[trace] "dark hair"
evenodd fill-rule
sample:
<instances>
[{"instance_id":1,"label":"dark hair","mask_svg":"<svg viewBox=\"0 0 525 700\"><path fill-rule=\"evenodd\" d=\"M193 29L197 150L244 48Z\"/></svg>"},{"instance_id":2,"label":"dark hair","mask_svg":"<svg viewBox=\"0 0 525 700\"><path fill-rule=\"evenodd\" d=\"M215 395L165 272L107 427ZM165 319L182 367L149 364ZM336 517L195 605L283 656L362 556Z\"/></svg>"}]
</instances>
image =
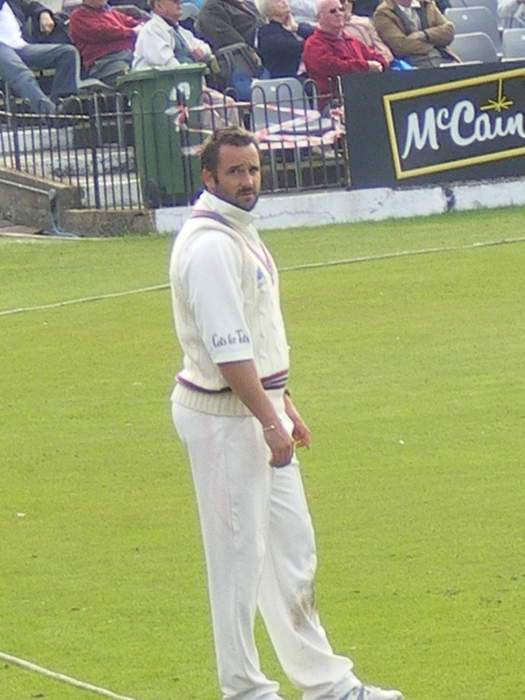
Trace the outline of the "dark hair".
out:
<instances>
[{"instance_id":1,"label":"dark hair","mask_svg":"<svg viewBox=\"0 0 525 700\"><path fill-rule=\"evenodd\" d=\"M219 150L222 145L230 145L239 147L248 146L252 144L256 146L257 150L259 151L257 139L254 134L241 127L235 126L231 126L215 130L204 142L200 155L200 162L202 170L206 169L216 175L219 157Z\"/></svg>"}]
</instances>

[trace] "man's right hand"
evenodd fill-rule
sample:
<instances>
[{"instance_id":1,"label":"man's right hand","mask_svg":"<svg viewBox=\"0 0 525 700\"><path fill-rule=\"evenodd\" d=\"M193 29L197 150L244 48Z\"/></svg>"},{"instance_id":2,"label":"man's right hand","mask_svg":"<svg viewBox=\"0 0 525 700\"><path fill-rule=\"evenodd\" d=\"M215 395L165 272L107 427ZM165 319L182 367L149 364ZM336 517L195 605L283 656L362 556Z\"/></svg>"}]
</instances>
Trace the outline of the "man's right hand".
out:
<instances>
[{"instance_id":1,"label":"man's right hand","mask_svg":"<svg viewBox=\"0 0 525 700\"><path fill-rule=\"evenodd\" d=\"M45 11L40 14L39 21L39 27L42 34L48 35L52 33L55 28L55 22L53 17L50 11Z\"/></svg>"},{"instance_id":2,"label":"man's right hand","mask_svg":"<svg viewBox=\"0 0 525 700\"><path fill-rule=\"evenodd\" d=\"M273 467L278 468L286 466L291 462L293 456L294 446L293 440L283 427L279 420L269 426L263 427L263 432L264 438L271 451L272 455L269 464Z\"/></svg>"},{"instance_id":3,"label":"man's right hand","mask_svg":"<svg viewBox=\"0 0 525 700\"><path fill-rule=\"evenodd\" d=\"M283 467L289 464L292 460L294 444L293 439L285 429L264 389L258 376L254 361L251 359L221 363L217 363L219 368L230 388L258 420L261 426L265 441L271 451L271 458L269 464L273 467Z\"/></svg>"}]
</instances>

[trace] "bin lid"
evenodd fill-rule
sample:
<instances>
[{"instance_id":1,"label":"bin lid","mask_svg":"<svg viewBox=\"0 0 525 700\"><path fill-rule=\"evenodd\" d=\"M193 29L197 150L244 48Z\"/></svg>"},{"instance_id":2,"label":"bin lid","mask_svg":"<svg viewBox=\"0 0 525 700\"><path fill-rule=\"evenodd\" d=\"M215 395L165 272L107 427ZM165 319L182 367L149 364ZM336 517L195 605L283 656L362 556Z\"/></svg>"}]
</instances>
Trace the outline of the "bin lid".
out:
<instances>
[{"instance_id":1,"label":"bin lid","mask_svg":"<svg viewBox=\"0 0 525 700\"><path fill-rule=\"evenodd\" d=\"M117 86L125 85L128 87L133 84L148 80L155 80L172 75L178 80L188 74L203 73L206 69L206 63L198 63L184 64L169 68L160 66L152 68L137 70L139 69L131 70L117 79Z\"/></svg>"}]
</instances>

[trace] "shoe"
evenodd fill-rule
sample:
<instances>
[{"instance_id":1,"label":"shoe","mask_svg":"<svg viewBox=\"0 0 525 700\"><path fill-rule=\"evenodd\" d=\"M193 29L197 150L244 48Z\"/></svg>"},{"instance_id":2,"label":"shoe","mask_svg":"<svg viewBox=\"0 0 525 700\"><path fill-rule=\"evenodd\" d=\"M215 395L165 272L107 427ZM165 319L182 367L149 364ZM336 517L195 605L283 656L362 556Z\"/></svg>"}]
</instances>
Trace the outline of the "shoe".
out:
<instances>
[{"instance_id":1,"label":"shoe","mask_svg":"<svg viewBox=\"0 0 525 700\"><path fill-rule=\"evenodd\" d=\"M66 127L73 126L89 118L82 112L82 104L77 95L72 95L58 100L55 110L47 115L43 121L43 125L46 126L60 129Z\"/></svg>"},{"instance_id":2,"label":"shoe","mask_svg":"<svg viewBox=\"0 0 525 700\"><path fill-rule=\"evenodd\" d=\"M401 692L396 690L388 690L373 686L365 685L360 685L352 689L342 700L403 700L403 696Z\"/></svg>"},{"instance_id":3,"label":"shoe","mask_svg":"<svg viewBox=\"0 0 525 700\"><path fill-rule=\"evenodd\" d=\"M80 99L77 95L69 95L69 96L60 98L57 102L56 106L56 110L55 114L59 116L66 115L73 115L78 116L82 111L82 107Z\"/></svg>"}]
</instances>

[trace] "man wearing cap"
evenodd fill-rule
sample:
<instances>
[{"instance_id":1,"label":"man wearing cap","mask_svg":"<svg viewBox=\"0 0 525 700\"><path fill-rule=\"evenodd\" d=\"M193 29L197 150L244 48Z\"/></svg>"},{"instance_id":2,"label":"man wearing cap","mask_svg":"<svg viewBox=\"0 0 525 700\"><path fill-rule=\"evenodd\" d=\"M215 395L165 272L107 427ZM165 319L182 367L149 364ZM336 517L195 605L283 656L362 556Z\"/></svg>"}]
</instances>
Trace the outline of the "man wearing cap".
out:
<instances>
[{"instance_id":1,"label":"man wearing cap","mask_svg":"<svg viewBox=\"0 0 525 700\"><path fill-rule=\"evenodd\" d=\"M182 13L182 0L151 0L152 16L142 29L135 45L132 67L133 70L143 70L151 68L175 68L185 64L200 62L212 65L214 59L210 46L205 42L195 36L190 30L183 27L179 23ZM199 121L203 129L210 130L229 124L234 125L239 124L239 117L232 98L206 86L203 80L202 95Z\"/></svg>"}]
</instances>

